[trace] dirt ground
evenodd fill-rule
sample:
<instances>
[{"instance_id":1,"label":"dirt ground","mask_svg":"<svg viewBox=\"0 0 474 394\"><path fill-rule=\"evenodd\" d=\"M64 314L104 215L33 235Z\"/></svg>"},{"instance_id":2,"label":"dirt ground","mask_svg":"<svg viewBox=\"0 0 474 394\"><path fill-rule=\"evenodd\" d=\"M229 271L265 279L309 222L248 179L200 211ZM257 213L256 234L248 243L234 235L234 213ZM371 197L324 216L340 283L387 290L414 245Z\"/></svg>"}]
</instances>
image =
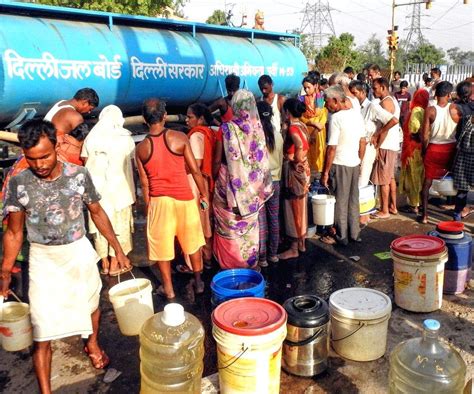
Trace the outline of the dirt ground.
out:
<instances>
[{"instance_id":1,"label":"dirt ground","mask_svg":"<svg viewBox=\"0 0 474 394\"><path fill-rule=\"evenodd\" d=\"M418 224L411 215L397 215L388 220L373 221L362 233L363 243L340 247L327 246L316 239L310 239L307 244L308 251L300 258L274 264L262 271L268 284L267 297L282 304L290 296L304 294L315 294L327 300L332 292L342 288L358 286L376 289L386 293L393 301L393 269L391 260L380 260L373 253L389 251L390 242L399 236L417 233L422 234L434 228L435 222L450 219L447 215L434 205L432 211L434 220L427 225ZM462 295L444 296L441 310L431 313L413 313L400 309L394 304L389 326L387 348L385 356L373 362L356 362L344 359L331 350L328 370L315 378L300 378L281 372L281 393L386 393L390 351L401 341L421 335L421 327L424 319L433 318L440 321L442 340L448 342L458 350L468 367L467 377L473 377L474 370L474 290L467 289ZM80 339L76 337L54 342L52 380L53 388L56 393L138 393L140 382L138 337L126 337L120 334L106 290L118 282L115 278L104 278L101 306L103 312L100 337L102 344L112 360L111 366L122 372L121 376L111 384L103 383L103 373L94 370L83 352ZM199 318L206 330L204 377L210 376L211 382L206 380L208 389L204 392L217 392L216 381L216 356L215 343L212 337L210 315L212 311L209 286L203 296L195 297L189 284L190 276L181 274L174 274L174 282L178 300L186 310ZM38 392L29 351L10 353L0 350L0 393L33 393ZM155 286L159 283L156 269L148 266L143 232L144 220L139 217L136 222L135 249L130 257L137 267L133 270L136 276L151 278ZM155 312L161 311L166 303L159 296L153 295ZM204 278L208 286L218 267L204 273ZM474 221L466 222L466 229L472 233L474 228ZM360 261L355 262L348 257L360 256Z\"/></svg>"}]
</instances>

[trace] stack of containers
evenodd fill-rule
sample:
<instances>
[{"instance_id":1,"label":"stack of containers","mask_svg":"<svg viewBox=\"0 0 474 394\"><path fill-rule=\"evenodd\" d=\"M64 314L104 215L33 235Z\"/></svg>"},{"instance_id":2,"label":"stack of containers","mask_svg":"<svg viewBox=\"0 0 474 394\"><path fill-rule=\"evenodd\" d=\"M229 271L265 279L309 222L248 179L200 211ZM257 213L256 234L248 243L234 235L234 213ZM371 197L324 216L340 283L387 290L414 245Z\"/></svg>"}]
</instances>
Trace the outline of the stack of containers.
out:
<instances>
[{"instance_id":1,"label":"stack of containers","mask_svg":"<svg viewBox=\"0 0 474 394\"><path fill-rule=\"evenodd\" d=\"M472 262L472 237L468 234L464 232L464 224L460 222L450 221L440 222L437 226L436 231L432 231L427 234L434 236L443 240L446 244L448 251L448 261L445 267L443 292L446 294L459 294L464 291L466 283L469 279L469 273Z\"/></svg>"},{"instance_id":2,"label":"stack of containers","mask_svg":"<svg viewBox=\"0 0 474 394\"><path fill-rule=\"evenodd\" d=\"M412 235L398 238L391 243L391 254L394 265L394 275L395 303L400 307L409 311L416 312L431 312L440 309L442 304L443 283L444 277L444 266L448 259L448 254L445 242L441 239L433 236L425 235Z\"/></svg>"}]
</instances>

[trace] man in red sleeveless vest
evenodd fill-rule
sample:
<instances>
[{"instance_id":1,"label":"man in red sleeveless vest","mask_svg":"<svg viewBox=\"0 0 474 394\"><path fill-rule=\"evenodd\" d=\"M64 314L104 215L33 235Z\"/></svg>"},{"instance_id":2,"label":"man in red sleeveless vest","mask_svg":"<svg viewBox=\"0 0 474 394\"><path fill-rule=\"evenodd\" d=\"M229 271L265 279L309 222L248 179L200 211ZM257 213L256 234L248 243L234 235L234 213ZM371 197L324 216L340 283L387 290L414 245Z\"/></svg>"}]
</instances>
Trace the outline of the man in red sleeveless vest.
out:
<instances>
[{"instance_id":1,"label":"man in red sleeveless vest","mask_svg":"<svg viewBox=\"0 0 474 394\"><path fill-rule=\"evenodd\" d=\"M183 133L165 128L166 112L165 103L157 99L150 99L144 102L143 111L143 116L149 128L149 135L136 148L137 163L147 214L147 233L149 260L158 262L163 284L157 289L157 293L169 299L175 298L171 277L170 261L174 259L174 241L177 237L183 252L189 255L195 278L194 284L196 295L204 292L204 284L201 279L202 261L200 249L205 243L198 209L196 205L188 179L186 169L192 175L199 190L202 210L209 206L207 192L203 178L192 152L188 138Z\"/></svg>"}]
</instances>

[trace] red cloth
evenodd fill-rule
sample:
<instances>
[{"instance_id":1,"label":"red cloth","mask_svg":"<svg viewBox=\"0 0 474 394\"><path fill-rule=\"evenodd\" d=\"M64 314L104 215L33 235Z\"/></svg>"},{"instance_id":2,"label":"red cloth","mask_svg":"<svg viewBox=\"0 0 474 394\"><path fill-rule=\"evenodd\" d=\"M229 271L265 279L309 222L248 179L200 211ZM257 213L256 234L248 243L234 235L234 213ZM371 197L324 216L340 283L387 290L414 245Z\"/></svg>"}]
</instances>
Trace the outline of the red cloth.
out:
<instances>
[{"instance_id":1,"label":"red cloth","mask_svg":"<svg viewBox=\"0 0 474 394\"><path fill-rule=\"evenodd\" d=\"M425 178L432 179L439 179L445 176L447 172L451 171L452 162L456 148L456 143L451 143L447 144L429 144L424 158Z\"/></svg>"},{"instance_id":2,"label":"red cloth","mask_svg":"<svg viewBox=\"0 0 474 394\"><path fill-rule=\"evenodd\" d=\"M203 175L207 178L209 183L210 189L212 191L214 187L214 182L212 174L212 169L213 161L216 139L216 135L209 127L205 126L196 126L189 131L188 135L189 139L194 133L200 133L204 135L204 156L202 160L201 171Z\"/></svg>"},{"instance_id":3,"label":"red cloth","mask_svg":"<svg viewBox=\"0 0 474 394\"><path fill-rule=\"evenodd\" d=\"M57 135L57 153L59 158L64 161L78 165L83 166L84 164L83 160L80 158L83 142L76 139L68 134Z\"/></svg>"},{"instance_id":4,"label":"red cloth","mask_svg":"<svg viewBox=\"0 0 474 394\"><path fill-rule=\"evenodd\" d=\"M291 139L290 135L294 134L298 135L301 139L303 144L303 149L304 151L308 151L309 147L308 141L305 133L301 127L295 124L291 124L288 131L288 136L285 148L285 150L284 150L286 154L294 154L295 152L295 146Z\"/></svg>"},{"instance_id":5,"label":"red cloth","mask_svg":"<svg viewBox=\"0 0 474 394\"><path fill-rule=\"evenodd\" d=\"M401 160L402 164L405 165L407 164L409 159L413 156L414 152L421 149L421 137L418 140L413 138L408 126L411 117L411 113L415 107L420 107L426 109L428 105L429 101L429 94L426 89L423 88L416 91L410 104L410 111L407 117L406 117L402 126L403 134L403 138ZM421 134L421 129L419 132L419 137Z\"/></svg>"},{"instance_id":6,"label":"red cloth","mask_svg":"<svg viewBox=\"0 0 474 394\"><path fill-rule=\"evenodd\" d=\"M149 193L150 197L159 197L164 196L173 198L177 200L188 201L194 199L186 172L184 155L172 152L168 147L166 140L167 129L160 134L156 136L148 135L147 138L149 138L152 145L152 153L148 161L143 164L144 169L147 175L149 183Z\"/></svg>"},{"instance_id":7,"label":"red cloth","mask_svg":"<svg viewBox=\"0 0 474 394\"><path fill-rule=\"evenodd\" d=\"M221 120L223 123L231 121L233 117L234 116L233 111L230 105L228 104L226 112L221 116Z\"/></svg>"}]
</instances>

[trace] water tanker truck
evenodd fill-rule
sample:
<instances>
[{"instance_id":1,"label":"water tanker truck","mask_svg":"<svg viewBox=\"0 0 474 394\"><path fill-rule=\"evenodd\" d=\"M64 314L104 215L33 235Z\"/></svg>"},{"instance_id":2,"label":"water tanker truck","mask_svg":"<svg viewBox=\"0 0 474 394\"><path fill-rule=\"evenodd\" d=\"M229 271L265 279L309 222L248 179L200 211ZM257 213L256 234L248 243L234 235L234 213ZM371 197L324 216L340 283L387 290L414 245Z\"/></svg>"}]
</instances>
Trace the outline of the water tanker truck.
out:
<instances>
[{"instance_id":1,"label":"water tanker truck","mask_svg":"<svg viewBox=\"0 0 474 394\"><path fill-rule=\"evenodd\" d=\"M101 107L111 104L119 106L126 115L138 114L145 98L154 97L165 99L170 106L183 107L197 101L209 102L225 94L224 76L233 73L240 76L242 85L258 96L258 78L263 74L271 75L278 92L290 94L299 92L302 77L307 68L305 57L297 46L299 39L297 35L146 17L115 14L0 0L0 127L8 128L36 116L43 116L52 105L62 99L70 99L79 88L91 87L99 93Z\"/></svg>"}]
</instances>

